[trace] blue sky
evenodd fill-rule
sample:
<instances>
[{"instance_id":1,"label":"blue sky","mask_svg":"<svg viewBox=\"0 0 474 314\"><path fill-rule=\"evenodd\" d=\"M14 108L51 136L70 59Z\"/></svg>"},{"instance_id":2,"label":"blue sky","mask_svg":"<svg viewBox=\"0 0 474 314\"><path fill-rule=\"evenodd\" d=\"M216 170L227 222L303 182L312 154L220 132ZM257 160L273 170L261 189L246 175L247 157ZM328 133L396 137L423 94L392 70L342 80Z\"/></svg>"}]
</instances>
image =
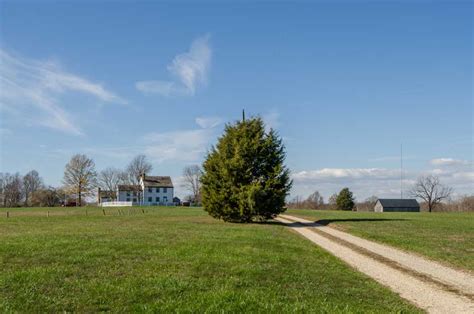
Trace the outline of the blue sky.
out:
<instances>
[{"instance_id":1,"label":"blue sky","mask_svg":"<svg viewBox=\"0 0 474 314\"><path fill-rule=\"evenodd\" d=\"M184 165L202 162L206 150L215 142L225 123L239 119L243 107L248 114L259 115L283 137L288 153L287 162L295 180L292 195L306 195L317 189L326 197L346 186L352 188L359 200L372 195L395 197L399 195L399 153L403 142L406 189L420 175L434 173L445 183L453 186L458 195L474 191L473 148L473 6L471 2L390 1L368 2L357 1L279 3L263 2L199 2L160 3L144 2L25 2L1 1L1 51L0 75L1 153L0 172L24 172L36 168L48 184L60 185L65 164L74 153L85 153L94 159L99 170L108 166L123 167L137 154L145 153L153 163L155 175L172 175L177 187Z\"/></svg>"}]
</instances>

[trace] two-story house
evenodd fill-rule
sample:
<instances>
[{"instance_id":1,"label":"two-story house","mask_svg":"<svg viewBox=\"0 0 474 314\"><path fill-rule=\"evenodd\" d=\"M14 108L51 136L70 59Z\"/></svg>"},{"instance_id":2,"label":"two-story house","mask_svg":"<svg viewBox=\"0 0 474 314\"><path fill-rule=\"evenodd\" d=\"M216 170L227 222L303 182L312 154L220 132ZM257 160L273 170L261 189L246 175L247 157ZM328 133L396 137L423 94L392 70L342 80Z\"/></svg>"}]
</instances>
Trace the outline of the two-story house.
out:
<instances>
[{"instance_id":1,"label":"two-story house","mask_svg":"<svg viewBox=\"0 0 474 314\"><path fill-rule=\"evenodd\" d=\"M170 176L147 176L145 175L140 178L140 187L142 192L141 199L141 204L146 205L171 205L173 202L174 192L174 188Z\"/></svg>"},{"instance_id":2,"label":"two-story house","mask_svg":"<svg viewBox=\"0 0 474 314\"><path fill-rule=\"evenodd\" d=\"M168 176L150 176L142 175L138 185L119 185L116 192L116 200L119 202L130 202L134 205L172 205L174 200L174 187L171 178ZM98 203L101 204L113 201L110 196L99 189L98 194Z\"/></svg>"}]
</instances>

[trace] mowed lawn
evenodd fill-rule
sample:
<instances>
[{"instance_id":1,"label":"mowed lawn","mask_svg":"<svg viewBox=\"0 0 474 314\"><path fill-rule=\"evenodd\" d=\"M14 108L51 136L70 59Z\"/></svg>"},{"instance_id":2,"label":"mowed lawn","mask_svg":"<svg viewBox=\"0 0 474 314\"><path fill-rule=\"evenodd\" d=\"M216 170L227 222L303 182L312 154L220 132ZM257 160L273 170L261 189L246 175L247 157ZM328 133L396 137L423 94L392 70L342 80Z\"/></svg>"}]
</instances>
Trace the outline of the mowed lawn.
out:
<instances>
[{"instance_id":1,"label":"mowed lawn","mask_svg":"<svg viewBox=\"0 0 474 314\"><path fill-rule=\"evenodd\" d=\"M11 216L7 220L5 208L0 211L0 312L112 311L117 312L142 311L181 312L360 312L419 312L416 308L402 300L397 295L351 268L295 233L276 223L258 224L231 224L212 219L200 208L156 208L146 208L145 214L135 207L129 214L126 208L121 216L116 209L107 211L105 217L100 209L89 209L86 217L84 209L49 209L51 215L47 217L47 209L9 209Z\"/></svg>"},{"instance_id":2,"label":"mowed lawn","mask_svg":"<svg viewBox=\"0 0 474 314\"><path fill-rule=\"evenodd\" d=\"M458 213L430 213L426 212L414 213L385 213L330 211L300 210L288 210L287 214L295 215L325 224L351 233L358 236L421 254L433 259L458 268L474 271L474 213L470 212Z\"/></svg>"}]
</instances>

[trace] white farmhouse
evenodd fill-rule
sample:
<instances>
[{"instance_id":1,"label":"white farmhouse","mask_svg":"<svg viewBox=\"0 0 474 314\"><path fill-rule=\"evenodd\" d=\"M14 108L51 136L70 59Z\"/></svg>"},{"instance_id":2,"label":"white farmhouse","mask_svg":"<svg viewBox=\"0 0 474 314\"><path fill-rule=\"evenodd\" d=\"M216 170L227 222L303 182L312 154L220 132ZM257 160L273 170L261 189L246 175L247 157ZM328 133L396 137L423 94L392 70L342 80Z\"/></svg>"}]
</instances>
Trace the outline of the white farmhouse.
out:
<instances>
[{"instance_id":1,"label":"white farmhouse","mask_svg":"<svg viewBox=\"0 0 474 314\"><path fill-rule=\"evenodd\" d=\"M141 197L141 204L146 205L171 205L173 201L174 193L174 188L170 176L147 176L145 175L140 178Z\"/></svg>"},{"instance_id":2,"label":"white farmhouse","mask_svg":"<svg viewBox=\"0 0 474 314\"><path fill-rule=\"evenodd\" d=\"M99 189L98 197L98 201L102 206L113 205L120 203L128 205L173 205L174 189L172 181L169 176L150 176L142 175L140 179L139 185L119 185L116 194L116 198L117 202L111 201L111 197L106 197L107 194Z\"/></svg>"}]
</instances>

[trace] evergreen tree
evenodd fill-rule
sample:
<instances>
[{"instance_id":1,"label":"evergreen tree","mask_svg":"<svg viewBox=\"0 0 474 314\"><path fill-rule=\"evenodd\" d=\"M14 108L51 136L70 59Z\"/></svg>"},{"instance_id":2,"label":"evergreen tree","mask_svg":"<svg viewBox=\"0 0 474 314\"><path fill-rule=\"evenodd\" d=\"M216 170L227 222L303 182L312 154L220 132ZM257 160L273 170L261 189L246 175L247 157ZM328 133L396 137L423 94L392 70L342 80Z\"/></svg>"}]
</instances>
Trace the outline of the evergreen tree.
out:
<instances>
[{"instance_id":1,"label":"evergreen tree","mask_svg":"<svg viewBox=\"0 0 474 314\"><path fill-rule=\"evenodd\" d=\"M342 210L352 210L355 204L354 201L353 193L347 188L343 188L340 192L337 197L336 202L337 209Z\"/></svg>"},{"instance_id":2,"label":"evergreen tree","mask_svg":"<svg viewBox=\"0 0 474 314\"><path fill-rule=\"evenodd\" d=\"M203 166L204 170L201 180L202 184L202 203L206 211L215 218L236 222L249 222L254 219L261 220L269 219L286 210L285 205L285 199L291 187L292 182L289 177L289 170L284 166L285 153L283 143L274 130L270 130L267 134L263 121L259 118L244 119L234 124L226 125L224 134L218 141L217 145L211 149Z\"/></svg>"}]
</instances>

